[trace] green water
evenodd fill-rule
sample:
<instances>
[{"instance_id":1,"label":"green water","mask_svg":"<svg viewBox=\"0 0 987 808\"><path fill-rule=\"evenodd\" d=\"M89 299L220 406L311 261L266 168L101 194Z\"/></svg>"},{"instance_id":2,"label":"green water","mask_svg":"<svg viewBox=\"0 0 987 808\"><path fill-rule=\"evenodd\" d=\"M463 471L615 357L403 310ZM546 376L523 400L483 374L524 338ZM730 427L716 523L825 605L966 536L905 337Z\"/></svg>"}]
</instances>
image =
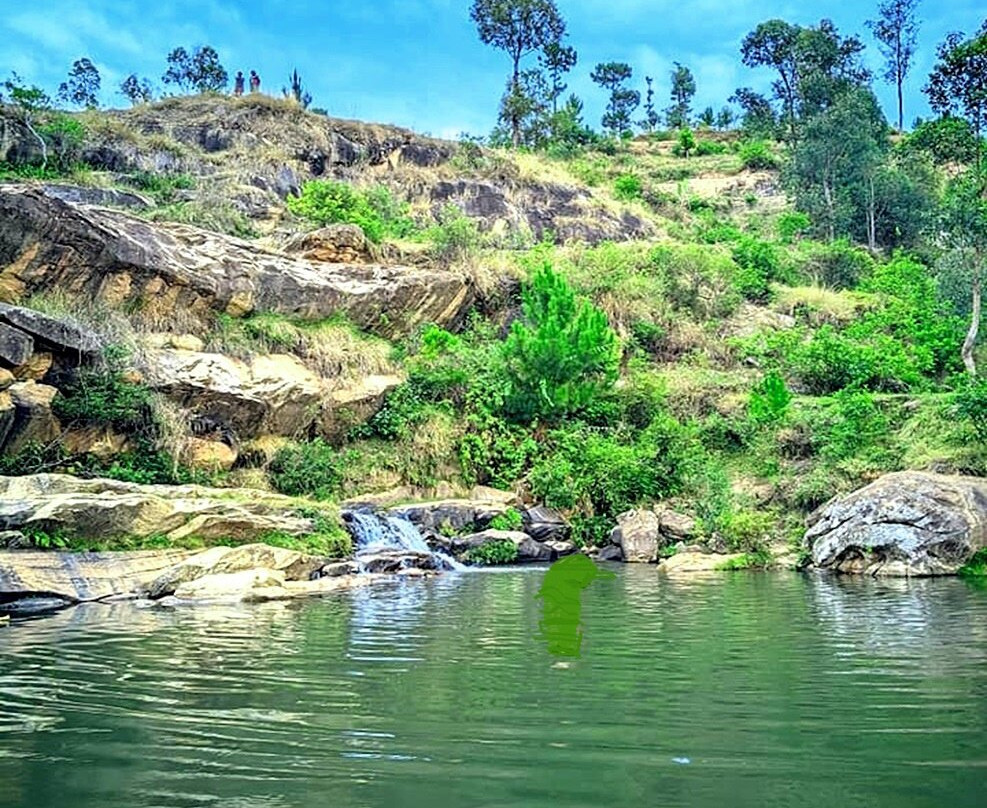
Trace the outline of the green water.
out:
<instances>
[{"instance_id":1,"label":"green water","mask_svg":"<svg viewBox=\"0 0 987 808\"><path fill-rule=\"evenodd\" d=\"M892 583L750 573L673 583L649 568L631 568L584 591L582 657L563 668L538 636L540 571L511 571L401 584L305 604L166 610L93 606L0 628L0 806L78 808L221 806L225 808L364 808L678 806L839 806L956 808L987 805L987 592L960 580Z\"/></svg>"}]
</instances>

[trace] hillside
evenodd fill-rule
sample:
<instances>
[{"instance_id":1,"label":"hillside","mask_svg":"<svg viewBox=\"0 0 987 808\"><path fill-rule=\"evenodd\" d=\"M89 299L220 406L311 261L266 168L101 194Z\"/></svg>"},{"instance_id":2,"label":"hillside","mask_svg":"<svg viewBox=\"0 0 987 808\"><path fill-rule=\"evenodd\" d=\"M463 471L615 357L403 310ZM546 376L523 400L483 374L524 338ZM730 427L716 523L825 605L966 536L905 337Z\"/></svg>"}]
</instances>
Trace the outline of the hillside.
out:
<instances>
[{"instance_id":1,"label":"hillside","mask_svg":"<svg viewBox=\"0 0 987 808\"><path fill-rule=\"evenodd\" d=\"M782 191L779 147L742 141L737 133L701 133L694 156L675 156L673 141L648 137L552 157L443 142L391 127L325 118L283 100L199 96L116 112L80 112L48 172L37 172L36 144L11 113L0 117L0 302L20 308L0 311L4 472L14 475L56 470L147 483L195 482L270 490L332 502L371 495L397 502L493 485L562 511L586 545L605 545L620 513L652 505L693 522L683 537L715 549L743 551L751 565L801 545L805 515L834 496L899 469L984 474L987 458L945 380L958 369L962 329L910 258L873 255L846 242L814 242ZM521 286L539 277L545 265L602 311L616 336L617 377L583 400L564 377L550 394L532 353L508 334L522 312ZM355 212L350 221L317 228L326 205ZM514 401L522 383L533 382L550 404ZM312 181L343 181L341 186L307 186Z\"/></svg>"}]
</instances>

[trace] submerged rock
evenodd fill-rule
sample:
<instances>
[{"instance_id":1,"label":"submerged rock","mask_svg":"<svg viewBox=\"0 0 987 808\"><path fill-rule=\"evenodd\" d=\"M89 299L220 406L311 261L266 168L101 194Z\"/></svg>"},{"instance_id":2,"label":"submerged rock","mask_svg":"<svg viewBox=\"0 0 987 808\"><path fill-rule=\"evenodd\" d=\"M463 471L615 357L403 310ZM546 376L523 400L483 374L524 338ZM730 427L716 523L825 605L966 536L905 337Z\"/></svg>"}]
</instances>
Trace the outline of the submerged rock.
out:
<instances>
[{"instance_id":1,"label":"submerged rock","mask_svg":"<svg viewBox=\"0 0 987 808\"><path fill-rule=\"evenodd\" d=\"M814 564L819 568L848 573L888 576L929 576L954 574L979 551L987 547L987 483L985 479L918 472L902 472L888 475L860 490L832 501L812 515L806 539L811 549Z\"/></svg>"}]
</instances>

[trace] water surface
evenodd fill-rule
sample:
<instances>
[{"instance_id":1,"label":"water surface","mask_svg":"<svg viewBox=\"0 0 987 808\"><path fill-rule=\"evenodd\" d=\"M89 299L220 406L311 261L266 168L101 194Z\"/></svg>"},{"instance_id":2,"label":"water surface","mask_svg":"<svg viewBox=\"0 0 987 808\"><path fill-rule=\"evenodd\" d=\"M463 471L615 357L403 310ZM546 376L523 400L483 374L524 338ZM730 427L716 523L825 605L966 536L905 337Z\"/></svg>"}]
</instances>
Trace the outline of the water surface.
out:
<instances>
[{"instance_id":1,"label":"water surface","mask_svg":"<svg viewBox=\"0 0 987 808\"><path fill-rule=\"evenodd\" d=\"M22 808L133 808L146 806L248 808L452 808L648 806L970 807L987 805L987 592L959 580L896 582L749 574L669 582L651 568L628 568L584 590L582 658L565 662L551 656L539 635L538 570L459 575L290 605L151 610L125 605L84 607L0 629L0 806Z\"/></svg>"}]
</instances>

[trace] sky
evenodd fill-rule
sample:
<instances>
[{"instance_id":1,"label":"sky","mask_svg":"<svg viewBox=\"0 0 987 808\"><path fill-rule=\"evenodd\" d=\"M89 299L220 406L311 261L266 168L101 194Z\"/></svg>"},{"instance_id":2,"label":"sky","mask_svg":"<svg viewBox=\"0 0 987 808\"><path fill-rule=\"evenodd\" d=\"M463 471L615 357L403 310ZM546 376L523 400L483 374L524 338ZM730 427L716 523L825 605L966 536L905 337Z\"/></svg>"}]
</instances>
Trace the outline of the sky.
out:
<instances>
[{"instance_id":1,"label":"sky","mask_svg":"<svg viewBox=\"0 0 987 808\"><path fill-rule=\"evenodd\" d=\"M434 136L456 138L460 133L487 134L491 130L510 66L507 55L480 43L469 15L470 0L250 0L173 0L161 3L133 0L0 0L0 79L15 71L24 79L54 92L75 59L89 57L103 75L102 102L111 106L124 106L118 85L130 72L149 77L159 86L168 52L177 46L213 45L229 71L257 69L266 92L279 93L296 67L318 106L335 116L402 125ZM831 2L776 0L556 0L580 59L568 86L585 100L587 121L598 128L606 94L588 79L597 62L624 61L634 68L634 86L644 92L644 76L654 76L658 109L668 105L672 64L679 61L693 69L698 88L693 108L721 107L739 85L768 90L772 76L768 70L747 70L739 60L741 39L760 22L775 17L810 25L827 16L846 34L856 31L868 44L868 63L878 73L882 59L864 24L873 15L877 0ZM974 32L987 17L982 0L924 0L920 8L920 47L906 91L906 122L930 114L921 89L935 60L935 46L948 31ZM875 86L890 121L896 117L894 89L877 80Z\"/></svg>"}]
</instances>

